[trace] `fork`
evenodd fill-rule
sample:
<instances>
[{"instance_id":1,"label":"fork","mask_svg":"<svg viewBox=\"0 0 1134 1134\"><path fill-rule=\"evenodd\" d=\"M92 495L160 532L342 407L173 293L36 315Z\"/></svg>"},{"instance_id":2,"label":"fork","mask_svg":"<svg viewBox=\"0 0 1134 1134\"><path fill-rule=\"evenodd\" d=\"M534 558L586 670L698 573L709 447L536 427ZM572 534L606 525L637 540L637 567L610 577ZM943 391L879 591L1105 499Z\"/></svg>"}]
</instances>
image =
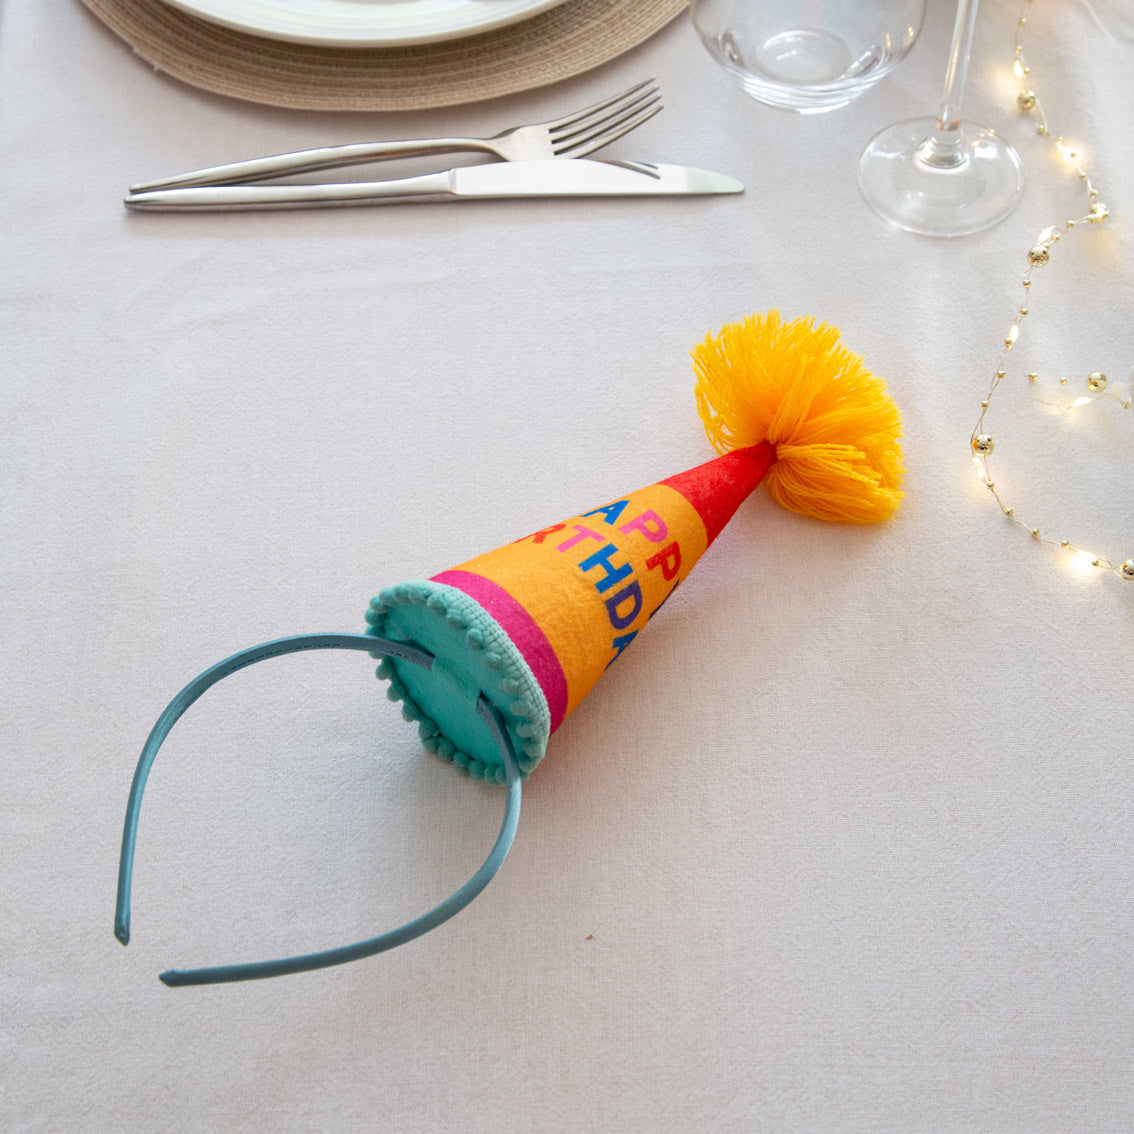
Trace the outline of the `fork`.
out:
<instances>
[{"instance_id":1,"label":"fork","mask_svg":"<svg viewBox=\"0 0 1134 1134\"><path fill-rule=\"evenodd\" d=\"M582 157L602 148L640 125L662 109L661 94L652 77L587 108L547 122L515 127L488 138L443 138L402 141L381 141L319 148L225 164L131 186L131 194L162 189L244 183L365 162L448 152L485 152L505 161L538 160L559 157Z\"/></svg>"}]
</instances>

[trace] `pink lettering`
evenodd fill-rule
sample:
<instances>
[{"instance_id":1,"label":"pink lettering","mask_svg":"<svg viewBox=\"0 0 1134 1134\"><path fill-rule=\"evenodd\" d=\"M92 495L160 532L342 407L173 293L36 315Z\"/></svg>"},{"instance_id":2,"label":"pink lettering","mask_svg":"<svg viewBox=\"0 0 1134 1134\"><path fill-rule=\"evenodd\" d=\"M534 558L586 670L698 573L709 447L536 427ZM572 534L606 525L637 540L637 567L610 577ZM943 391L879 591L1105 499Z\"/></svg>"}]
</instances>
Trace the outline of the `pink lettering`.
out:
<instances>
[{"instance_id":1,"label":"pink lettering","mask_svg":"<svg viewBox=\"0 0 1134 1134\"><path fill-rule=\"evenodd\" d=\"M668 536L668 528L664 520L652 510L648 509L630 520L619 529L622 533L629 534L636 531L644 535L649 541L657 543L662 542Z\"/></svg>"},{"instance_id":2,"label":"pink lettering","mask_svg":"<svg viewBox=\"0 0 1134 1134\"><path fill-rule=\"evenodd\" d=\"M556 550L562 552L567 550L575 546L587 538L592 538L600 542L604 542L605 537L580 524L573 524L577 534L557 545Z\"/></svg>"}]
</instances>

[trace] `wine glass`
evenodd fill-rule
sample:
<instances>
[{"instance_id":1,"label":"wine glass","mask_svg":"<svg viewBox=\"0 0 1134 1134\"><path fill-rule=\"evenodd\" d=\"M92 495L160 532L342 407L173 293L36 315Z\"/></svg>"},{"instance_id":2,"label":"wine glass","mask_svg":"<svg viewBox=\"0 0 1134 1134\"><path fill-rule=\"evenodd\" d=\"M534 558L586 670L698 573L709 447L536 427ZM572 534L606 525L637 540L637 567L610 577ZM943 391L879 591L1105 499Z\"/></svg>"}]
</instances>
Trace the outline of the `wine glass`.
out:
<instances>
[{"instance_id":1,"label":"wine glass","mask_svg":"<svg viewBox=\"0 0 1134 1134\"><path fill-rule=\"evenodd\" d=\"M690 0L691 21L708 51L751 97L765 104L805 114L816 114L843 107L872 87L909 53L918 38L927 0L752 0Z\"/></svg>"},{"instance_id":2,"label":"wine glass","mask_svg":"<svg viewBox=\"0 0 1134 1134\"><path fill-rule=\"evenodd\" d=\"M859 162L858 181L865 199L879 215L908 231L933 236L950 237L974 233L997 224L1011 212L1020 198L1022 183L1020 160L1014 149L990 129L959 118L979 0L958 0L952 43L946 73L941 114L902 121L883 130L869 142Z\"/></svg>"}]
</instances>

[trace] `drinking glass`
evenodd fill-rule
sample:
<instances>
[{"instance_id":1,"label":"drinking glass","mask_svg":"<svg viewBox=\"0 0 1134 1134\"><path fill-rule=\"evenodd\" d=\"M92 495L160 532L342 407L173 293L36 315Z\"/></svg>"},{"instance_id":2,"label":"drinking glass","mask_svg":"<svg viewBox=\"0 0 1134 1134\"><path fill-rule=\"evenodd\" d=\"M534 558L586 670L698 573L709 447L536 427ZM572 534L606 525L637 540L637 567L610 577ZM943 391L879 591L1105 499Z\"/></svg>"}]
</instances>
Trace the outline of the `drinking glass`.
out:
<instances>
[{"instance_id":1,"label":"drinking glass","mask_svg":"<svg viewBox=\"0 0 1134 1134\"><path fill-rule=\"evenodd\" d=\"M909 53L918 37L925 14L926 0L694 0L689 4L694 25L708 51L751 97L766 104L806 114L823 113L846 105L872 87Z\"/></svg>"},{"instance_id":2,"label":"drinking glass","mask_svg":"<svg viewBox=\"0 0 1134 1134\"><path fill-rule=\"evenodd\" d=\"M952 43L946 73L942 107L938 116L905 120L883 130L869 142L859 162L858 181L865 199L881 216L908 231L932 236L951 237L982 231L1004 219L1014 209L1023 188L1020 161L1014 149L991 129L961 120L960 113L979 0L958 0Z\"/></svg>"}]
</instances>

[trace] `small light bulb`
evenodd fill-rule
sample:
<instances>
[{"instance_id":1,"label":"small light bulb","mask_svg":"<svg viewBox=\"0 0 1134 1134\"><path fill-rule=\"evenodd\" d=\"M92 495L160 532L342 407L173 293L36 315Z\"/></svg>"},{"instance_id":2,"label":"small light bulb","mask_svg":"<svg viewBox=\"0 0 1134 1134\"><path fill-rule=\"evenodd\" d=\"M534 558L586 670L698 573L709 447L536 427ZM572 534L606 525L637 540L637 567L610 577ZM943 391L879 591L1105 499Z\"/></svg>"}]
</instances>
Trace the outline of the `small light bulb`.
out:
<instances>
[{"instance_id":1,"label":"small light bulb","mask_svg":"<svg viewBox=\"0 0 1134 1134\"><path fill-rule=\"evenodd\" d=\"M1068 557L1065 561L1076 576L1084 577L1090 574L1093 567L1097 566L1097 562L1092 554L1076 550L1075 554Z\"/></svg>"}]
</instances>

